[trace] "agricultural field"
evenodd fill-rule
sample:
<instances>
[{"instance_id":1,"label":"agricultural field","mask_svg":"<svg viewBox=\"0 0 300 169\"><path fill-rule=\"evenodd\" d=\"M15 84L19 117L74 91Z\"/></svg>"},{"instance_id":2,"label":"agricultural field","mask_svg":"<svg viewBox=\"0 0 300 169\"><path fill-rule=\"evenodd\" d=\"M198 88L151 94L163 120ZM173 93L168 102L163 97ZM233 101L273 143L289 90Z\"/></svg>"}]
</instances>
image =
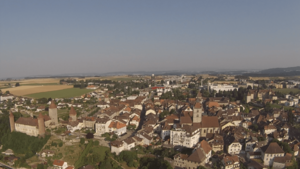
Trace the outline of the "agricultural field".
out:
<instances>
[{"instance_id":1,"label":"agricultural field","mask_svg":"<svg viewBox=\"0 0 300 169\"><path fill-rule=\"evenodd\" d=\"M274 91L280 92L284 94L289 94L291 92L296 93L300 93L300 89L296 88L292 88L288 89L289 88L285 88L281 89L271 89Z\"/></svg>"},{"instance_id":2,"label":"agricultural field","mask_svg":"<svg viewBox=\"0 0 300 169\"><path fill-rule=\"evenodd\" d=\"M106 80L121 81L129 81L139 79L141 79L136 77L121 76L112 76L110 77L102 77L101 80Z\"/></svg>"},{"instance_id":3,"label":"agricultural field","mask_svg":"<svg viewBox=\"0 0 300 169\"><path fill-rule=\"evenodd\" d=\"M60 90L65 89L73 88L73 86L63 85L46 85L44 86L22 86L11 88L4 89L3 91L8 91L13 94L19 96L23 96L32 94L36 93L47 92Z\"/></svg>"},{"instance_id":4,"label":"agricultural field","mask_svg":"<svg viewBox=\"0 0 300 169\"><path fill-rule=\"evenodd\" d=\"M67 89L51 91L46 92L42 92L31 94L26 95L27 97L36 98L70 98L83 95L84 94L88 93L94 90L87 89L71 88L67 88ZM66 86L69 87L73 87L71 86Z\"/></svg>"}]
</instances>

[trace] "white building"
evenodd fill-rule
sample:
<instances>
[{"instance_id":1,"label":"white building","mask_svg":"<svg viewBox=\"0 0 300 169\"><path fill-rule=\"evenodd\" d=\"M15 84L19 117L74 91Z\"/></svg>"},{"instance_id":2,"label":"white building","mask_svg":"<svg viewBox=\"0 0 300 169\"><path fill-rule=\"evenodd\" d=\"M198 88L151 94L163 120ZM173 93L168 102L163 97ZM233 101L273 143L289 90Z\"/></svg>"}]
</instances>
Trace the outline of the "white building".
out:
<instances>
[{"instance_id":1,"label":"white building","mask_svg":"<svg viewBox=\"0 0 300 169\"><path fill-rule=\"evenodd\" d=\"M95 128L95 135L101 136L103 134L109 132L109 126L111 122L111 120L107 117L103 117L105 118L98 118L96 119Z\"/></svg>"},{"instance_id":2,"label":"white building","mask_svg":"<svg viewBox=\"0 0 300 169\"><path fill-rule=\"evenodd\" d=\"M1 95L0 98L1 103L3 101L10 100L14 98L14 96L10 94L4 94L6 95Z\"/></svg>"},{"instance_id":3,"label":"white building","mask_svg":"<svg viewBox=\"0 0 300 169\"><path fill-rule=\"evenodd\" d=\"M228 146L228 153L231 154L240 154L240 152L242 149L242 144L236 140L229 145Z\"/></svg>"},{"instance_id":4,"label":"white building","mask_svg":"<svg viewBox=\"0 0 300 169\"><path fill-rule=\"evenodd\" d=\"M262 159L264 161L264 165L269 166L271 166L273 163L274 158L277 157L284 157L284 152L282 148L275 142L274 142L270 143L270 144L263 147L261 147Z\"/></svg>"},{"instance_id":5,"label":"white building","mask_svg":"<svg viewBox=\"0 0 300 169\"><path fill-rule=\"evenodd\" d=\"M170 130L170 144L172 144L174 146L181 146L189 148L193 148L199 141L200 135L200 130L198 127L186 125L183 125L183 127L177 126L179 127L175 127L175 129Z\"/></svg>"},{"instance_id":6,"label":"white building","mask_svg":"<svg viewBox=\"0 0 300 169\"><path fill-rule=\"evenodd\" d=\"M55 169L66 169L68 167L67 162L65 162L61 160L54 160L53 165Z\"/></svg>"},{"instance_id":7,"label":"white building","mask_svg":"<svg viewBox=\"0 0 300 169\"><path fill-rule=\"evenodd\" d=\"M211 90L211 92L215 90L216 92L223 91L233 91L234 89L238 89L238 87L236 86L224 84L210 84L208 85L210 92Z\"/></svg>"}]
</instances>

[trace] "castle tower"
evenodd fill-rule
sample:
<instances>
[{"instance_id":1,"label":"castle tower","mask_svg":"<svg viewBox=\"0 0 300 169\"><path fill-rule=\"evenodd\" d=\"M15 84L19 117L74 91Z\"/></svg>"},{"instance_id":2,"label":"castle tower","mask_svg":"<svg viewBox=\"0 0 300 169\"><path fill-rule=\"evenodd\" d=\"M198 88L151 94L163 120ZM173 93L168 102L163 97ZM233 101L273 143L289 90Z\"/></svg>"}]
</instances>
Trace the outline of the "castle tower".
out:
<instances>
[{"instance_id":1,"label":"castle tower","mask_svg":"<svg viewBox=\"0 0 300 169\"><path fill-rule=\"evenodd\" d=\"M15 131L15 127L14 116L12 112L10 111L9 119L10 123L10 126L11 132Z\"/></svg>"},{"instance_id":2,"label":"castle tower","mask_svg":"<svg viewBox=\"0 0 300 169\"><path fill-rule=\"evenodd\" d=\"M38 117L38 122L39 134L40 136L44 136L45 134L45 126L44 119L41 113L40 113Z\"/></svg>"},{"instance_id":3,"label":"castle tower","mask_svg":"<svg viewBox=\"0 0 300 169\"><path fill-rule=\"evenodd\" d=\"M50 117L52 122L55 123L56 126L58 123L57 107L55 104L54 100L53 99L49 107L49 117Z\"/></svg>"},{"instance_id":4,"label":"castle tower","mask_svg":"<svg viewBox=\"0 0 300 169\"><path fill-rule=\"evenodd\" d=\"M74 108L73 107L72 105L69 113L69 117L70 121L76 121L77 119L77 114Z\"/></svg>"},{"instance_id":5,"label":"castle tower","mask_svg":"<svg viewBox=\"0 0 300 169\"><path fill-rule=\"evenodd\" d=\"M200 123L202 122L202 118L203 108L201 104L202 103L197 102L194 107L193 114L193 123Z\"/></svg>"}]
</instances>

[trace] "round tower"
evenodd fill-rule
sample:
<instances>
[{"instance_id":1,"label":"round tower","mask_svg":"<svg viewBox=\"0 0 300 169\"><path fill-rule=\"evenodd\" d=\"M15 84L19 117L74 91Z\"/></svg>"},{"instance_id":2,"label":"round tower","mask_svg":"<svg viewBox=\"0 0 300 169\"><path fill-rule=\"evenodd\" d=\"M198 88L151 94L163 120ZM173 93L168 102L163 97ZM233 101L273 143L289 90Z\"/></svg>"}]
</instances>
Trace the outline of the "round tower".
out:
<instances>
[{"instance_id":1,"label":"round tower","mask_svg":"<svg viewBox=\"0 0 300 169\"><path fill-rule=\"evenodd\" d=\"M58 123L58 122L57 107L54 100L53 99L49 107L49 117L50 117L52 122L55 123L56 126Z\"/></svg>"},{"instance_id":2,"label":"round tower","mask_svg":"<svg viewBox=\"0 0 300 169\"><path fill-rule=\"evenodd\" d=\"M15 127L14 116L12 112L10 111L9 119L10 123L10 126L11 132L15 131Z\"/></svg>"},{"instance_id":3,"label":"round tower","mask_svg":"<svg viewBox=\"0 0 300 169\"><path fill-rule=\"evenodd\" d=\"M38 117L38 122L39 134L40 136L44 136L45 134L45 128L44 119L41 113L40 113Z\"/></svg>"},{"instance_id":4,"label":"round tower","mask_svg":"<svg viewBox=\"0 0 300 169\"><path fill-rule=\"evenodd\" d=\"M69 113L70 122L71 121L76 121L77 119L77 114L74 108L73 107L72 105Z\"/></svg>"}]
</instances>

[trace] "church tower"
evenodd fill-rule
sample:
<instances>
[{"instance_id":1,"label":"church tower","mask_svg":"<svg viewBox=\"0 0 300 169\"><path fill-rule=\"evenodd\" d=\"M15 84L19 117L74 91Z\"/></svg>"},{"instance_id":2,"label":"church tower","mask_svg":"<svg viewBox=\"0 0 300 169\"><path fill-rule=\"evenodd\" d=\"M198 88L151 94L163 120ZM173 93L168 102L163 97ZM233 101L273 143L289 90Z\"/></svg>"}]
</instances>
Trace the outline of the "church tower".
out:
<instances>
[{"instance_id":1,"label":"church tower","mask_svg":"<svg viewBox=\"0 0 300 169\"><path fill-rule=\"evenodd\" d=\"M70 121L76 121L77 119L77 114L74 108L73 107L72 105L69 113L69 117Z\"/></svg>"},{"instance_id":2,"label":"church tower","mask_svg":"<svg viewBox=\"0 0 300 169\"><path fill-rule=\"evenodd\" d=\"M58 123L57 107L55 104L54 100L53 99L49 107L49 117L50 117L52 122L55 123L56 126Z\"/></svg>"},{"instance_id":3,"label":"church tower","mask_svg":"<svg viewBox=\"0 0 300 169\"><path fill-rule=\"evenodd\" d=\"M39 134L40 136L44 136L45 134L45 127L44 118L41 113L40 113L38 117L38 122Z\"/></svg>"},{"instance_id":4,"label":"church tower","mask_svg":"<svg viewBox=\"0 0 300 169\"><path fill-rule=\"evenodd\" d=\"M15 131L15 127L14 116L12 112L10 111L9 119L10 123L10 126L11 132Z\"/></svg>"},{"instance_id":5,"label":"church tower","mask_svg":"<svg viewBox=\"0 0 300 169\"><path fill-rule=\"evenodd\" d=\"M202 118L203 108L201 104L202 103L197 102L194 107L193 112L193 123L200 123L202 122Z\"/></svg>"}]
</instances>

